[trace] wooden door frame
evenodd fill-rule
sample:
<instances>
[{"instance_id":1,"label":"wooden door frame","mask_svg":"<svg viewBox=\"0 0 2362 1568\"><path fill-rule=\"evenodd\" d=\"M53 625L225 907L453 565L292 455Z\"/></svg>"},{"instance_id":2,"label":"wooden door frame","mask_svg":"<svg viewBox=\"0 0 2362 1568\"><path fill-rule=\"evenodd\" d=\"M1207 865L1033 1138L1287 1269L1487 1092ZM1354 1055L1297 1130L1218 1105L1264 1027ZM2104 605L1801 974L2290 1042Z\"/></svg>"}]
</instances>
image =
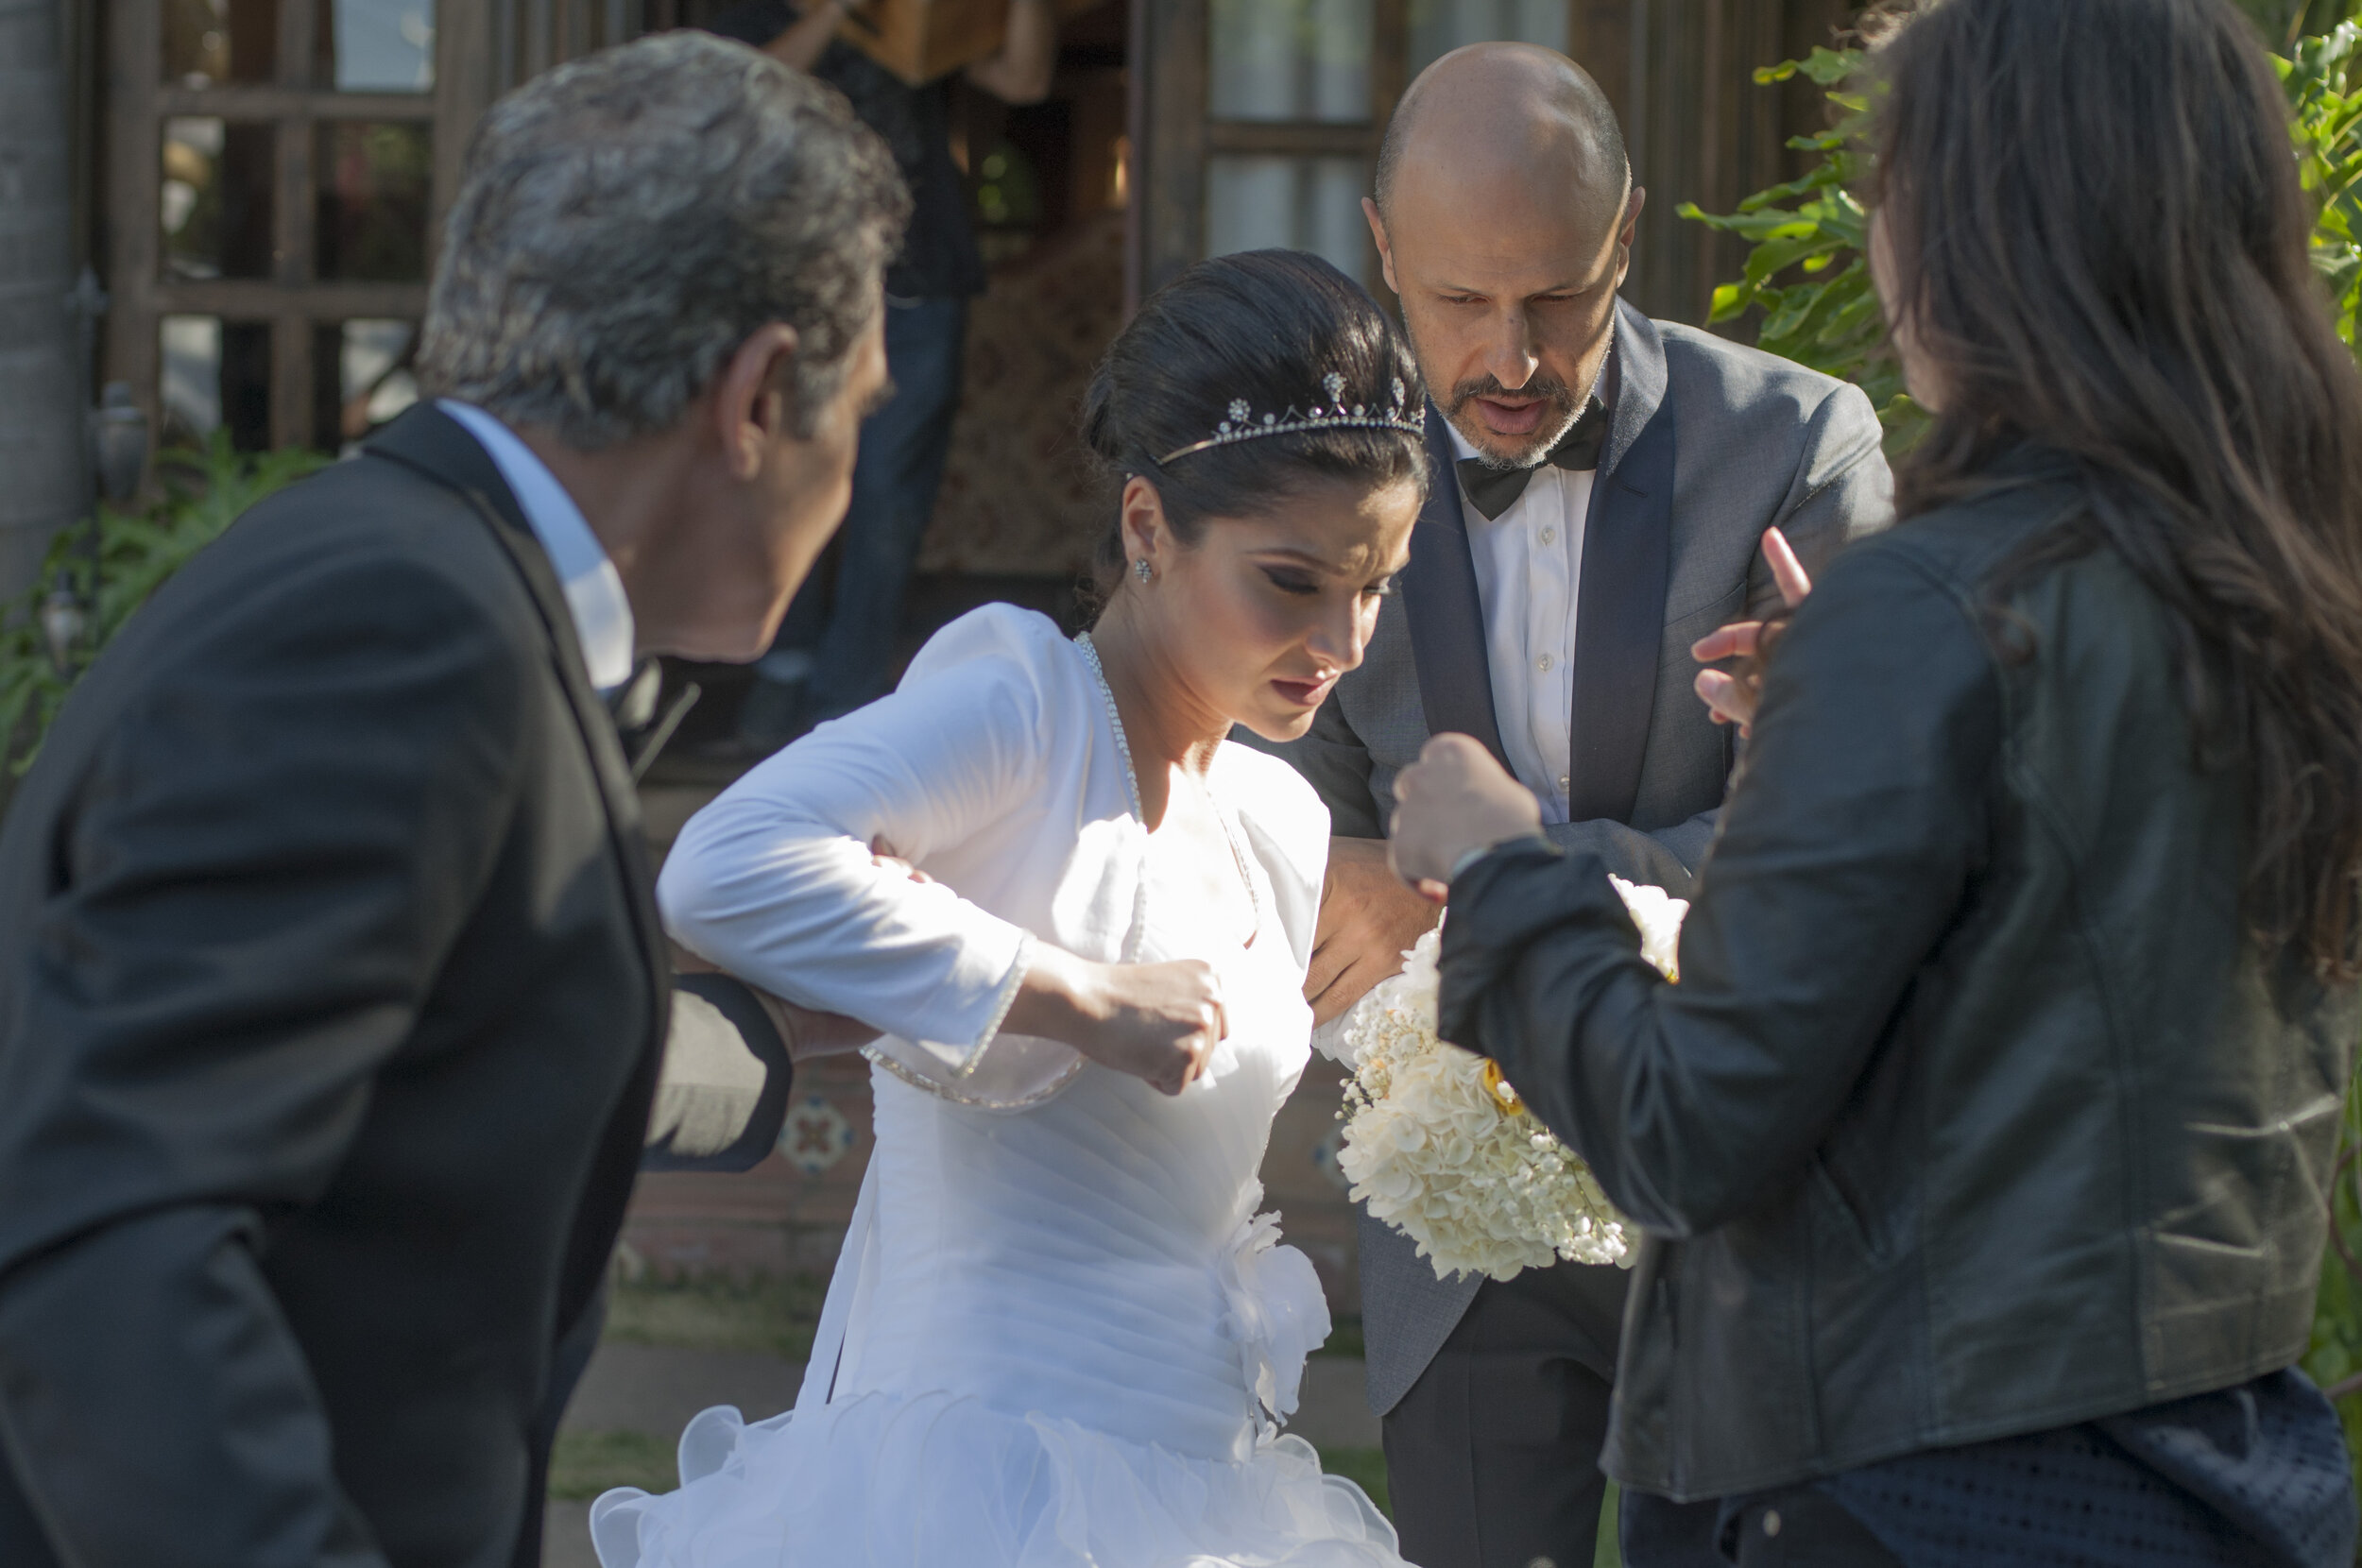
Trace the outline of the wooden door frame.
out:
<instances>
[{"instance_id":1,"label":"wooden door frame","mask_svg":"<svg viewBox=\"0 0 2362 1568\"><path fill-rule=\"evenodd\" d=\"M1793 176L1795 162L1786 139L1816 125L1820 102L1809 91L1777 92L1753 84L1752 69L1808 50L1849 14L1853 0L1567 0L1569 52L1593 75L1619 112L1637 176L1652 191L1625 294L1645 310L1676 319L1703 321L1713 281L1737 274L1741 245L1677 216L1681 199L1725 212L1747 193ZM1126 289L1134 301L1204 256L1209 160L1223 153L1361 154L1373 167L1384 127L1408 80L1408 0L1374 0L1371 119L1366 125L1215 121L1209 113L1210 0L1132 0L1131 55L1134 220Z\"/></svg>"},{"instance_id":2,"label":"wooden door frame","mask_svg":"<svg viewBox=\"0 0 2362 1568\"><path fill-rule=\"evenodd\" d=\"M1369 117L1361 122L1216 120L1210 113L1210 0L1132 0L1129 69L1133 86L1134 222L1126 292L1132 304L1205 255L1207 170L1217 155L1356 156L1373 169L1384 128L1407 82L1409 0L1373 0Z\"/></svg>"},{"instance_id":3,"label":"wooden door frame","mask_svg":"<svg viewBox=\"0 0 2362 1568\"><path fill-rule=\"evenodd\" d=\"M462 179L468 142L485 110L514 82L589 47L638 34L647 0L436 0L435 87L427 94L342 93L309 83L317 9L311 0L281 0L275 80L195 89L163 81L163 0L106 0L101 115L105 196L94 228L111 298L102 355L104 379L124 381L160 430L160 325L166 315L194 315L270 325L272 371L269 431L274 447L313 443L315 326L355 318L423 319L429 283L320 282L316 277L315 130L322 120L394 121L431 126L430 219L425 240L430 274L441 249L443 222ZM276 128L273 178L273 266L267 280L167 281L162 271L161 145L164 122L183 115L269 122Z\"/></svg>"}]
</instances>

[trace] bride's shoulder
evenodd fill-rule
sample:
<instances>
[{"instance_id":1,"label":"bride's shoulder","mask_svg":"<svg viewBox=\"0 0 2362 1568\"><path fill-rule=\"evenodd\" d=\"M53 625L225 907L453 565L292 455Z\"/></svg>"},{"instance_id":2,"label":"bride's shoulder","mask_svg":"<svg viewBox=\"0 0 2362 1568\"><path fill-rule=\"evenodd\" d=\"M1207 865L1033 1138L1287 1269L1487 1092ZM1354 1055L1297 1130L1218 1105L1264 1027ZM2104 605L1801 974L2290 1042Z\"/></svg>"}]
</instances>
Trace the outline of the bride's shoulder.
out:
<instances>
[{"instance_id":1,"label":"bride's shoulder","mask_svg":"<svg viewBox=\"0 0 2362 1568\"><path fill-rule=\"evenodd\" d=\"M993 603L963 615L937 631L913 658L898 690L948 683L979 690L1010 687L1022 688L1031 697L1054 705L1088 695L1088 674L1077 649L1050 617L1008 604Z\"/></svg>"},{"instance_id":2,"label":"bride's shoulder","mask_svg":"<svg viewBox=\"0 0 2362 1568\"><path fill-rule=\"evenodd\" d=\"M1330 814L1315 791L1290 763L1258 749L1226 740L1218 753L1222 794L1235 811L1289 852L1290 859L1309 867L1315 884L1325 864L1331 829Z\"/></svg>"}]
</instances>

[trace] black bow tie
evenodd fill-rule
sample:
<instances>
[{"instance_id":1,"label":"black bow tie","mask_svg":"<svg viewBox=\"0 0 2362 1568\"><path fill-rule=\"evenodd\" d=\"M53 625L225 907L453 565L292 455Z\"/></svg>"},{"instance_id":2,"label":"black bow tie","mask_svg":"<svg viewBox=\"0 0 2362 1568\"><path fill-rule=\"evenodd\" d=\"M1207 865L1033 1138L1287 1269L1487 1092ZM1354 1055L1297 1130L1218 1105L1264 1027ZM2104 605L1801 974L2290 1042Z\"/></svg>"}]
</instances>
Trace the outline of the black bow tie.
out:
<instances>
[{"instance_id":1,"label":"black bow tie","mask_svg":"<svg viewBox=\"0 0 2362 1568\"><path fill-rule=\"evenodd\" d=\"M1561 440L1534 467L1504 469L1490 466L1481 457L1460 459L1455 467L1469 500L1488 521L1497 520L1520 499L1536 469L1543 462L1568 471L1595 470L1609 425L1608 411L1595 395Z\"/></svg>"}]
</instances>

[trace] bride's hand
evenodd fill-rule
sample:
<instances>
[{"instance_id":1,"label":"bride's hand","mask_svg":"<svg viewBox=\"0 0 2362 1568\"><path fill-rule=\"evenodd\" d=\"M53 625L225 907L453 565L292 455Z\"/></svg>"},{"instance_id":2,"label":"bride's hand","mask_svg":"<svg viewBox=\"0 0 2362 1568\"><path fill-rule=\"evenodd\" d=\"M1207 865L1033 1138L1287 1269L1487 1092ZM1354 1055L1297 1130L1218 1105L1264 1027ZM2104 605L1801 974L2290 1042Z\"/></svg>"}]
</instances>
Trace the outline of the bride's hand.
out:
<instances>
[{"instance_id":1,"label":"bride's hand","mask_svg":"<svg viewBox=\"0 0 2362 1568\"><path fill-rule=\"evenodd\" d=\"M1210 965L1193 960L1147 964L1095 963L1044 944L1036 947L1032 963L1004 1023L1009 1031L1058 1040L1099 1064L1139 1078L1167 1095L1177 1095L1195 1080L1227 1028L1219 980Z\"/></svg>"}]
</instances>

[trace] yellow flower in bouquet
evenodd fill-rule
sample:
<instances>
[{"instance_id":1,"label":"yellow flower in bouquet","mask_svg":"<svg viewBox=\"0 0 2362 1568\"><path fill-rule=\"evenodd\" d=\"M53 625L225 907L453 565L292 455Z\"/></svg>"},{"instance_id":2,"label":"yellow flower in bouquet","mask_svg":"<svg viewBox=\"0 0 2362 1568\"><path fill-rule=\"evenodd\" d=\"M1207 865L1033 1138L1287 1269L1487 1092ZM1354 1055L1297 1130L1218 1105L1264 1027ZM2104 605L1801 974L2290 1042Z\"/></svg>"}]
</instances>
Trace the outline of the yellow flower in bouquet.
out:
<instances>
[{"instance_id":1,"label":"yellow flower in bouquet","mask_svg":"<svg viewBox=\"0 0 2362 1568\"><path fill-rule=\"evenodd\" d=\"M1502 1280L1558 1260L1630 1265L1625 1225L1580 1157L1547 1130L1490 1061L1442 1041L1437 1034L1440 929L1420 939L1399 974L1375 987L1343 1021L1338 1056L1353 1070L1344 1089L1344 1132L1338 1161L1355 1200L1411 1239L1441 1277L1471 1271ZM1674 976L1680 922L1688 906L1662 893L1613 878L1642 933L1644 954L1669 978Z\"/></svg>"}]
</instances>

